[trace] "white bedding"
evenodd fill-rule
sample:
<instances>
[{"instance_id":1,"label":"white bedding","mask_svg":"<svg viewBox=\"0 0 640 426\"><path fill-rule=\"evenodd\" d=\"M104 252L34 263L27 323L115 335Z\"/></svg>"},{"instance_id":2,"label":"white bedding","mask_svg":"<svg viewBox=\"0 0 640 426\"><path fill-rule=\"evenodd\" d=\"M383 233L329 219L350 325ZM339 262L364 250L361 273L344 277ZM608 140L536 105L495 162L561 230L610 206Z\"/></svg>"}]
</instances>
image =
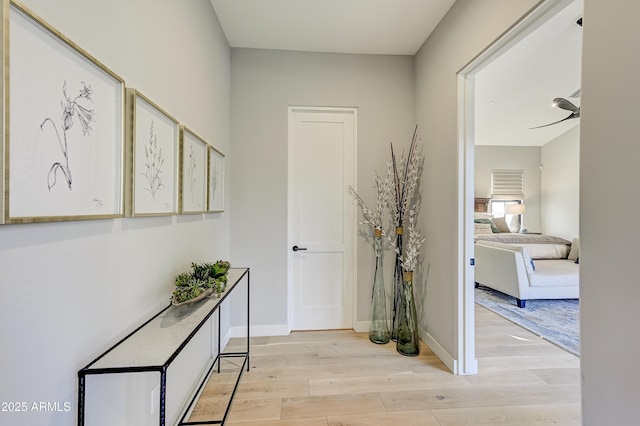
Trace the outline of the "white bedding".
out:
<instances>
[{"instance_id":1,"label":"white bedding","mask_svg":"<svg viewBox=\"0 0 640 426\"><path fill-rule=\"evenodd\" d=\"M520 247L527 248L530 254L532 259L567 259L571 246L571 242L565 239L558 237L540 234L501 233L493 233L491 234L476 234L474 237L476 242L480 240L485 241L490 241L515 245Z\"/></svg>"},{"instance_id":2,"label":"white bedding","mask_svg":"<svg viewBox=\"0 0 640 426\"><path fill-rule=\"evenodd\" d=\"M570 246L565 244L539 243L537 244L512 244L524 248L528 248L530 254L533 259L566 259L568 256L570 250Z\"/></svg>"}]
</instances>

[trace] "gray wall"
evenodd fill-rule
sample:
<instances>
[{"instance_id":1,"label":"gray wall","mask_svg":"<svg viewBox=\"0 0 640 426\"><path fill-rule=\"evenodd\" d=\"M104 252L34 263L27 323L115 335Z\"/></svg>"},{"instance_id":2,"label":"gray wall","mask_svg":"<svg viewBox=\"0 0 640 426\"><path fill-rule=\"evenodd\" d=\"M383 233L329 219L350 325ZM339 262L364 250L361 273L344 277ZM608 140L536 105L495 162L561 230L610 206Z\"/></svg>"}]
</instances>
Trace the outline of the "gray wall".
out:
<instances>
[{"instance_id":1,"label":"gray wall","mask_svg":"<svg viewBox=\"0 0 640 426\"><path fill-rule=\"evenodd\" d=\"M0 423L15 425L73 425L76 413L77 371L168 302L173 286L173 277L190 266L190 262L229 257L229 210L222 214L90 221L0 226L0 317L2 349L0 353L1 376L0 401L71 402L71 412L33 412L18 414L0 413ZM136 88L224 152L230 155L230 69L229 48L209 1L137 0L86 1L82 0L24 0L24 4L125 79L128 85ZM104 401L132 397L119 391L92 394ZM144 407L149 407L149 393L144 396ZM194 373L188 368L180 373L188 376Z\"/></svg>"},{"instance_id":2,"label":"gray wall","mask_svg":"<svg viewBox=\"0 0 640 426\"><path fill-rule=\"evenodd\" d=\"M490 146L475 146L474 154L475 166L474 175L475 179L474 190L475 197L489 198L491 194L491 169L519 169L524 170L524 184L526 212L524 216L524 225L531 232L541 232L541 217L542 195L540 166L541 162L541 147Z\"/></svg>"},{"instance_id":3,"label":"gray wall","mask_svg":"<svg viewBox=\"0 0 640 426\"><path fill-rule=\"evenodd\" d=\"M543 146L541 154L543 167L542 176L542 231L547 234L559 236L571 240L579 235L579 164L580 142L580 127L576 126Z\"/></svg>"},{"instance_id":4,"label":"gray wall","mask_svg":"<svg viewBox=\"0 0 640 426\"><path fill-rule=\"evenodd\" d=\"M234 209L231 225L232 235L231 248L234 260L252 267L252 293L254 302L252 312L256 333L273 334L287 329L287 261L289 250L287 246L287 158L288 106L358 107L357 176L358 191L371 206L375 200L373 185L374 170L385 174L390 142L400 149L408 146L415 124L414 113L413 58L408 56L382 56L310 53L245 49L232 49L232 154L236 160L231 171L233 183L230 194ZM371 247L359 237L357 248L358 287L357 296L358 321L368 321L370 296L374 265ZM387 282L391 280L392 269L388 267Z\"/></svg>"},{"instance_id":5,"label":"gray wall","mask_svg":"<svg viewBox=\"0 0 640 426\"><path fill-rule=\"evenodd\" d=\"M583 425L598 426L606 424L629 425L638 423L638 412L640 368L637 358L640 353L640 341L637 337L640 321L637 249L640 233L638 185L640 181L640 124L637 101L640 97L640 59L637 42L640 36L637 18L640 14L640 2L621 0L584 0L584 18L581 137L580 156L581 322Z\"/></svg>"},{"instance_id":6,"label":"gray wall","mask_svg":"<svg viewBox=\"0 0 640 426\"><path fill-rule=\"evenodd\" d=\"M459 0L415 57L416 113L413 117L411 58L378 58L249 51L234 51L233 141L242 146L229 146L229 71L228 48L207 0L177 4L169 0L87 2L80 0L24 0L26 4L170 112L227 153L232 171L227 183L234 212L232 262L256 267L254 299L267 301L254 318L265 325L286 322L286 106L292 104L356 106L360 108L358 180L363 192L371 183L371 170L384 167L387 143L407 141L416 118L427 153L422 185L424 200L419 224L427 236L424 277L421 326L452 355L456 351L455 286L456 142L456 72L534 5L536 0ZM172 277L194 259L229 256L229 208L225 214L189 217L0 226L0 318L3 344L1 401L71 401L75 411L76 371L129 328L166 302ZM637 421L638 379L640 372L633 358L640 353L640 342L633 338L640 314L636 307L640 294L635 263L625 253L633 253L640 230L635 212L640 208L637 192L640 127L634 102L639 96L640 57L619 51L635 52L639 31L635 21L640 12L640 2L585 0L582 131L580 152L581 306L583 424L633 424ZM2 416L14 425L65 425L73 423L74 412ZM369 258L366 247L359 247L360 278L366 274ZM614 210L623 199L628 208Z\"/></svg>"},{"instance_id":7,"label":"gray wall","mask_svg":"<svg viewBox=\"0 0 640 426\"><path fill-rule=\"evenodd\" d=\"M456 292L457 286L456 270L458 269L455 244L457 232L457 148L457 72L477 55L536 4L537 0L514 1L510 0L458 0L416 55L416 117L422 132L426 158L422 182L423 203L420 218L420 226L426 235L424 262L424 273L417 280L416 290L424 296L418 302L421 315L419 322L431 339L435 340L452 358L456 359L458 333Z\"/></svg>"}]
</instances>

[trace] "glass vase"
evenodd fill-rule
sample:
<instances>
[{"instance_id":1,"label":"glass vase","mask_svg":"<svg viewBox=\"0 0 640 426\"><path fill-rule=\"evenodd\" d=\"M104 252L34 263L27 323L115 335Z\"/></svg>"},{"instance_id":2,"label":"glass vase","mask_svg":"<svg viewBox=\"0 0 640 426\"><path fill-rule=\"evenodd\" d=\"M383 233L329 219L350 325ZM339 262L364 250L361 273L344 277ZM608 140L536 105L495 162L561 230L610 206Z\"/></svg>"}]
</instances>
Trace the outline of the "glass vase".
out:
<instances>
[{"instance_id":1,"label":"glass vase","mask_svg":"<svg viewBox=\"0 0 640 426\"><path fill-rule=\"evenodd\" d=\"M396 346L397 351L403 355L408 356L415 356L419 354L419 345L418 332L417 315L413 291L413 272L405 271L402 295L399 302L398 317L398 324Z\"/></svg>"},{"instance_id":2,"label":"glass vase","mask_svg":"<svg viewBox=\"0 0 640 426\"><path fill-rule=\"evenodd\" d=\"M393 308L392 317L391 340L397 341L398 325L398 319L399 307L402 294L403 282L402 257L401 258L403 237L403 228L399 226L395 229L396 237L396 255L394 269L393 294Z\"/></svg>"},{"instance_id":3,"label":"glass vase","mask_svg":"<svg viewBox=\"0 0 640 426\"><path fill-rule=\"evenodd\" d=\"M371 316L369 335L369 339L373 342L379 344L383 344L388 343L390 339L390 335L388 322L386 296L383 273L382 252L382 230L376 228L374 231L374 245L376 261L372 293Z\"/></svg>"}]
</instances>

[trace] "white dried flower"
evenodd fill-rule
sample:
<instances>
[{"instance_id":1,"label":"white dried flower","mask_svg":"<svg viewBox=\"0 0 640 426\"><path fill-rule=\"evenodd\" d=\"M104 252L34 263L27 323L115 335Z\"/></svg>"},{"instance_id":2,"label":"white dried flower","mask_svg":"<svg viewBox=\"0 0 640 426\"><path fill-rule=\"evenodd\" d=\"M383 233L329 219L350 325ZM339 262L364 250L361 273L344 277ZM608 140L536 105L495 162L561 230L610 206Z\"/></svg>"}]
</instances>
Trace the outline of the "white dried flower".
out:
<instances>
[{"instance_id":1,"label":"white dried flower","mask_svg":"<svg viewBox=\"0 0 640 426\"><path fill-rule=\"evenodd\" d=\"M386 202L391 192L391 175L388 169L387 175L384 179L376 173L374 180L377 194L376 199L376 209L374 210L370 209L363 200L352 187L348 188L350 193L356 200L362 211L363 220L360 224L369 226L373 228L382 230L384 235L383 224L383 219Z\"/></svg>"},{"instance_id":2,"label":"white dried flower","mask_svg":"<svg viewBox=\"0 0 640 426\"><path fill-rule=\"evenodd\" d=\"M408 155L405 157L404 151L402 152L399 165L397 164L395 155L393 149L393 144L391 144L391 151L392 159L389 165L393 178L393 187L386 202L396 227L403 227L404 217L410 203L414 202L416 198L416 193L421 173L421 169L423 161L422 148L417 146L418 141L417 128L413 136Z\"/></svg>"},{"instance_id":3,"label":"white dried flower","mask_svg":"<svg viewBox=\"0 0 640 426\"><path fill-rule=\"evenodd\" d=\"M408 232L408 238L406 243L403 247L404 251L401 255L401 265L404 271L415 271L417 267L417 260L420 253L420 248L425 241L425 237L423 237L418 229L416 229L416 221L417 207L414 203L409 211L407 220L408 224L407 230Z\"/></svg>"}]
</instances>

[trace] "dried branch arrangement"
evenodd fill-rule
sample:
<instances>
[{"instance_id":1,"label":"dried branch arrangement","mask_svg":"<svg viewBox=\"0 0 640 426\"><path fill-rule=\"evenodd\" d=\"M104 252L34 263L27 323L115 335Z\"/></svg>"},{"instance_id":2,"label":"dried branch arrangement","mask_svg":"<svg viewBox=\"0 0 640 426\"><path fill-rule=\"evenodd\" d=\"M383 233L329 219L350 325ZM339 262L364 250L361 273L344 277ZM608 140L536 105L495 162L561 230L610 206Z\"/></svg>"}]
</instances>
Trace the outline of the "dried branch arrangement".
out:
<instances>
[{"instance_id":1,"label":"dried branch arrangement","mask_svg":"<svg viewBox=\"0 0 640 426\"><path fill-rule=\"evenodd\" d=\"M417 191L422 170L423 158L422 149L418 147L417 126L416 125L407 157L402 153L399 165L391 143L391 151L394 186L393 196L388 199L388 207L396 229L395 240L391 237L390 241L396 252L394 275L394 293L392 331L392 339L397 339L397 314L404 287L403 271L414 271L417 266L417 259L419 255L419 250L425 239L420 234L415 225L415 220L419 206L420 197ZM409 236L406 247L403 246L404 229L405 217L408 213L408 232Z\"/></svg>"},{"instance_id":2,"label":"dried branch arrangement","mask_svg":"<svg viewBox=\"0 0 640 426\"><path fill-rule=\"evenodd\" d=\"M403 277L403 271L411 272L416 269L421 247L425 240L417 228L417 215L420 200L418 189L424 159L421 147L418 146L417 126L416 125L407 156L403 151L399 159L399 164L391 143L391 160L387 165L387 173L384 179L376 173L375 182L377 191L376 206L375 210L369 208L364 201L353 188L349 187L349 191L355 198L362 211L362 220L361 224L377 230L393 248L396 254L394 278L393 324L392 339L397 331L396 314L404 286ZM384 229L384 210L388 210L391 225L390 232Z\"/></svg>"}]
</instances>

